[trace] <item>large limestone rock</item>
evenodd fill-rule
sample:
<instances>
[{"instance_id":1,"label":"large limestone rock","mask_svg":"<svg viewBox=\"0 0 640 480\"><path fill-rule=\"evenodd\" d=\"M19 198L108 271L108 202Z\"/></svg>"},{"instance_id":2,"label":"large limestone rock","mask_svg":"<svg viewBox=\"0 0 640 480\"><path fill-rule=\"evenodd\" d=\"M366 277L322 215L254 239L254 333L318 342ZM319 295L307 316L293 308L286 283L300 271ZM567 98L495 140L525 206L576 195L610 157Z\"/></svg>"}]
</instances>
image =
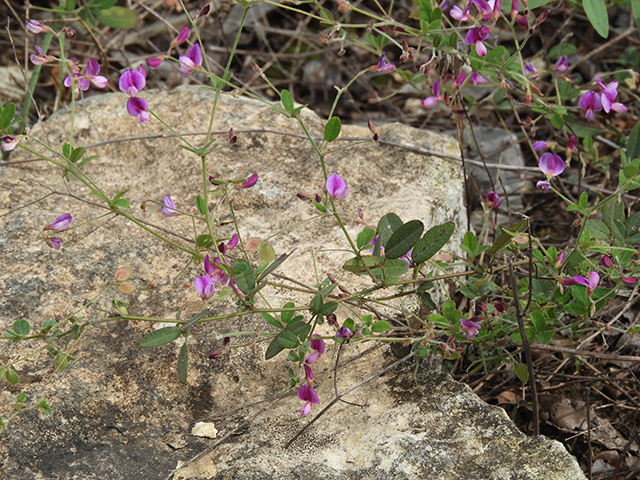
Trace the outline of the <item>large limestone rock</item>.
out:
<instances>
[{"instance_id":1,"label":"large limestone rock","mask_svg":"<svg viewBox=\"0 0 640 480\"><path fill-rule=\"evenodd\" d=\"M52 406L52 414L40 418L31 410L10 424L0 443L2 472L15 479L55 478L102 479L164 478L181 461L187 461L225 435L288 388L284 358L263 361L266 343L253 336L233 338L230 349L215 361L207 357L221 346L221 336L230 332L270 331L258 314L195 325L189 338L189 372L187 385L179 384L175 368L180 342L153 349L140 349L139 340L163 323L128 320L97 323L108 314L111 298L129 301L129 314L171 320L183 306L182 319L200 311L203 304L189 285L202 268L187 264L190 257L120 218L99 221L65 234L61 252L48 249L38 232L61 213L72 213L75 225L105 213L77 180L64 183L57 169L42 161L0 167L0 247L1 329L26 317L36 331L47 318L59 321L72 314L82 323L95 322L68 346L75 358L66 371L55 373L52 358L29 342L0 343L0 365L33 353L29 359L14 366L21 379L16 387L1 381L0 415L7 417L18 392L27 392L27 403L44 396ZM310 420L299 415L296 395L288 395L201 459L177 474L176 478L265 478L583 479L579 468L558 442L523 436L500 409L485 405L466 387L427 367L405 364L355 390L345 399L366 407L338 403L287 449L283 446ZM288 227L314 216L311 204L297 200L296 192L318 193L323 186L319 162L297 124L258 102L222 95L213 128L220 131L218 144L224 144L231 126L239 136L239 146L218 151L208 159L208 173L220 178L239 178L258 172L259 186L233 195L242 237L278 235L270 240L278 254L296 250L278 272L311 286L331 272L349 289L370 284L340 269L349 254L327 250L347 248L340 231L330 219L314 220L287 232ZM160 233L191 249L192 224L187 217L163 218L157 206L147 203L146 213L138 208L144 200L171 194L179 208L190 211L201 184L200 159L177 147L177 139L156 137L165 130L154 120L142 127L125 112L123 94L95 96L76 105L75 146L102 143L88 151L101 157L85 166L85 171L109 196L128 188L134 216L161 228ZM352 236L362 229L356 210L363 208L366 221L374 225L380 216L393 210L405 220L418 218L428 226L452 220L459 226L447 251L455 254L465 229L461 169L449 160L423 156L395 147L372 144L347 147L343 140L327 158L327 169L347 178L350 196L338 203ZM180 132L193 134L206 131L213 94L193 87L168 92L146 92L151 108ZM396 361L384 347L370 349L365 345L347 348L340 359L350 362L338 371L338 389L342 392ZM456 146L451 139L399 125L379 129L383 139L455 155ZM34 136L59 149L70 127L68 110L34 128ZM119 266L131 267L137 291L127 297L111 291L85 310L84 306L108 285ZM316 366L322 402L315 414L332 399L333 383L330 351ZM300 306L309 302L309 295L270 285L264 295L275 308L292 299ZM323 124L311 111L302 113L313 135L321 135ZM232 232L228 210L219 210L221 236ZM368 137L365 128L345 127L343 137ZM233 301L212 306L211 315L234 311ZM338 309L339 321L358 311ZM19 153L11 161L35 157ZM188 136L199 146L203 137ZM415 313L415 304L403 306ZM42 151L34 142L27 146Z\"/></svg>"}]
</instances>

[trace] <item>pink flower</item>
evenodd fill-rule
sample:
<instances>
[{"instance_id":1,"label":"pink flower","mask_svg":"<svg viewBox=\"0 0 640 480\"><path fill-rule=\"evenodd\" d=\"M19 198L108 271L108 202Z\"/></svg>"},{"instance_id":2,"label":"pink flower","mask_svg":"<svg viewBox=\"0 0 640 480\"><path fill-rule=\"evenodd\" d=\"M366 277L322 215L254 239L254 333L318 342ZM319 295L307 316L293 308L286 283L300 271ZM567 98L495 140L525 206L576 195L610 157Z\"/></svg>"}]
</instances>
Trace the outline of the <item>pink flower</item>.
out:
<instances>
[{"instance_id":1,"label":"pink flower","mask_svg":"<svg viewBox=\"0 0 640 480\"><path fill-rule=\"evenodd\" d=\"M135 97L141 89L142 90L146 84L146 71L141 65L139 70L127 70L119 77L119 88L122 92L126 93L131 97Z\"/></svg>"},{"instance_id":2,"label":"pink flower","mask_svg":"<svg viewBox=\"0 0 640 480\"><path fill-rule=\"evenodd\" d=\"M445 97L440 94L440 81L441 80L437 79L432 86L432 90L433 96L425 98L422 102L422 104L425 108L429 108L433 106Z\"/></svg>"},{"instance_id":3,"label":"pink flower","mask_svg":"<svg viewBox=\"0 0 640 480\"><path fill-rule=\"evenodd\" d=\"M544 141L537 141L532 144L534 151L539 151L544 149L548 147L548 143Z\"/></svg>"},{"instance_id":4,"label":"pink flower","mask_svg":"<svg viewBox=\"0 0 640 480\"><path fill-rule=\"evenodd\" d=\"M452 7L449 13L451 17L457 20L462 21L471 20L474 18L468 13L470 8L474 1L471 1L463 11L458 5Z\"/></svg>"},{"instance_id":5,"label":"pink flower","mask_svg":"<svg viewBox=\"0 0 640 480\"><path fill-rule=\"evenodd\" d=\"M481 327L479 324L472 320L478 317L471 317L472 319L468 319L462 318L460 321L462 326L461 330L466 333L465 334L468 340L470 340L476 335L477 335Z\"/></svg>"},{"instance_id":6,"label":"pink flower","mask_svg":"<svg viewBox=\"0 0 640 480\"><path fill-rule=\"evenodd\" d=\"M6 151L10 151L14 149L18 144L21 138L21 136L5 135L0 138L0 149Z\"/></svg>"},{"instance_id":7,"label":"pink flower","mask_svg":"<svg viewBox=\"0 0 640 480\"><path fill-rule=\"evenodd\" d=\"M173 201L169 195L165 195L163 199L164 206L161 209L162 214L167 217L170 217L179 215L179 213L176 209L176 207Z\"/></svg>"},{"instance_id":8,"label":"pink flower","mask_svg":"<svg viewBox=\"0 0 640 480\"><path fill-rule=\"evenodd\" d=\"M588 279L582 276L573 276L573 280L577 283L587 286L588 290L588 296L592 295L593 291L597 286L600 280L598 273L592 271L589 275Z\"/></svg>"},{"instance_id":9,"label":"pink flower","mask_svg":"<svg viewBox=\"0 0 640 480\"><path fill-rule=\"evenodd\" d=\"M62 240L56 237L47 237L46 239L45 237L45 242L48 246L57 250L59 250L61 245Z\"/></svg>"},{"instance_id":10,"label":"pink flower","mask_svg":"<svg viewBox=\"0 0 640 480\"><path fill-rule=\"evenodd\" d=\"M387 73L392 72L395 68L395 63L391 62L387 63L386 60L386 52L383 52L378 65L376 66L378 67L372 67L375 71Z\"/></svg>"},{"instance_id":11,"label":"pink flower","mask_svg":"<svg viewBox=\"0 0 640 480\"><path fill-rule=\"evenodd\" d=\"M304 364L304 368L306 379L307 377L307 382L309 386L312 386L314 377L313 372L310 366L306 364Z\"/></svg>"},{"instance_id":12,"label":"pink flower","mask_svg":"<svg viewBox=\"0 0 640 480\"><path fill-rule=\"evenodd\" d=\"M518 16L519 8L519 0L512 0L512 5L510 14L511 14L512 19L517 17Z\"/></svg>"},{"instance_id":13,"label":"pink flower","mask_svg":"<svg viewBox=\"0 0 640 480\"><path fill-rule=\"evenodd\" d=\"M565 163L558 155L547 152L540 157L539 166L540 170L547 175L547 180L537 182L537 188L542 188L545 194L550 189L550 179L562 173L565 168Z\"/></svg>"},{"instance_id":14,"label":"pink flower","mask_svg":"<svg viewBox=\"0 0 640 480\"><path fill-rule=\"evenodd\" d=\"M34 20L30 20L27 24L27 29L32 33L36 34L44 32L49 32L53 30L49 27L44 25L39 22Z\"/></svg>"},{"instance_id":15,"label":"pink flower","mask_svg":"<svg viewBox=\"0 0 640 480\"><path fill-rule=\"evenodd\" d=\"M258 175L256 174L251 174L253 175L249 176L245 182L237 185L239 189L240 188L250 188L257 184L258 179Z\"/></svg>"},{"instance_id":16,"label":"pink flower","mask_svg":"<svg viewBox=\"0 0 640 480\"><path fill-rule=\"evenodd\" d=\"M348 327L344 326L342 326L337 332L335 336L337 338L342 338L343 340L348 341L351 337L353 335L351 331Z\"/></svg>"},{"instance_id":17,"label":"pink flower","mask_svg":"<svg viewBox=\"0 0 640 480\"><path fill-rule=\"evenodd\" d=\"M565 257L565 249L562 250L562 251L557 257L554 263L554 267L555 269L559 269L562 265L564 263Z\"/></svg>"},{"instance_id":18,"label":"pink flower","mask_svg":"<svg viewBox=\"0 0 640 480\"><path fill-rule=\"evenodd\" d=\"M319 404L319 398L317 394L313 388L305 385L304 385L299 388L298 392L298 396L301 401L307 402L301 407L300 412L305 416L309 414L312 406L312 404Z\"/></svg>"},{"instance_id":19,"label":"pink flower","mask_svg":"<svg viewBox=\"0 0 640 480\"><path fill-rule=\"evenodd\" d=\"M488 26L483 26L481 27L474 27L470 29L467 33L465 37L465 43L468 45L475 45L476 52L479 56L483 57L486 55L487 51L485 46L482 42L488 38L491 30Z\"/></svg>"},{"instance_id":20,"label":"pink flower","mask_svg":"<svg viewBox=\"0 0 640 480\"><path fill-rule=\"evenodd\" d=\"M567 157L569 157L575 148L576 146L576 136L572 134L569 139L567 143L566 149L567 153Z\"/></svg>"},{"instance_id":21,"label":"pink flower","mask_svg":"<svg viewBox=\"0 0 640 480\"><path fill-rule=\"evenodd\" d=\"M553 68L553 70L563 73L567 72L568 70L568 56L566 55L561 55L557 60Z\"/></svg>"},{"instance_id":22,"label":"pink flower","mask_svg":"<svg viewBox=\"0 0 640 480\"><path fill-rule=\"evenodd\" d=\"M189 48L186 56L180 56L179 60L181 64L179 68L179 72L182 76L186 77L190 75L194 69L199 69L203 61L203 57L200 46L197 42L196 44Z\"/></svg>"},{"instance_id":23,"label":"pink flower","mask_svg":"<svg viewBox=\"0 0 640 480\"><path fill-rule=\"evenodd\" d=\"M596 93L597 92L589 91L583 94L580 98L579 102L579 106L585 111L585 115L588 120L593 120L594 116L594 112L600 111L602 109L602 105L601 96Z\"/></svg>"},{"instance_id":24,"label":"pink flower","mask_svg":"<svg viewBox=\"0 0 640 480\"><path fill-rule=\"evenodd\" d=\"M86 91L92 83L96 88L103 88L107 86L108 82L106 77L98 75L100 71L100 67L98 63L95 59L89 59L87 63L84 75L77 73L73 73L69 76L66 77L63 83L67 88L71 88L73 84L73 79L76 79L77 83L77 87L74 89L77 94L79 90Z\"/></svg>"},{"instance_id":25,"label":"pink flower","mask_svg":"<svg viewBox=\"0 0 640 480\"><path fill-rule=\"evenodd\" d=\"M600 78L596 76L596 80L602 92L600 97L601 101L602 107L607 114L612 110L617 112L622 113L627 111L627 107L620 103L615 102L617 95L618 82L616 81L610 83L605 86L602 82Z\"/></svg>"},{"instance_id":26,"label":"pink flower","mask_svg":"<svg viewBox=\"0 0 640 480\"><path fill-rule=\"evenodd\" d=\"M211 262L208 255L206 255L204 263L204 268L207 275L211 278L214 283L221 283L226 285L228 283L225 271L221 266L221 262L218 258L214 258L213 262Z\"/></svg>"},{"instance_id":27,"label":"pink flower","mask_svg":"<svg viewBox=\"0 0 640 480\"><path fill-rule=\"evenodd\" d=\"M501 204L499 195L493 191L490 191L486 196L486 202L487 208L498 208Z\"/></svg>"},{"instance_id":28,"label":"pink flower","mask_svg":"<svg viewBox=\"0 0 640 480\"><path fill-rule=\"evenodd\" d=\"M638 279L637 278L633 278L622 276L620 278L621 280L624 284L629 286L634 285L638 282Z\"/></svg>"},{"instance_id":29,"label":"pink flower","mask_svg":"<svg viewBox=\"0 0 640 480\"><path fill-rule=\"evenodd\" d=\"M138 118L139 123L147 123L149 119L149 114L147 113L148 107L148 103L145 99L138 97L130 97L127 101L126 107L128 112L130 115Z\"/></svg>"},{"instance_id":30,"label":"pink flower","mask_svg":"<svg viewBox=\"0 0 640 480\"><path fill-rule=\"evenodd\" d=\"M344 199L347 195L348 191L348 188L345 181L339 175L335 174L331 174L327 179L326 184L326 189L330 196L335 199L338 200Z\"/></svg>"},{"instance_id":31,"label":"pink flower","mask_svg":"<svg viewBox=\"0 0 640 480\"><path fill-rule=\"evenodd\" d=\"M475 87L479 84L484 84L488 83L488 79L481 74L478 73L474 71L471 75L472 81Z\"/></svg>"},{"instance_id":32,"label":"pink flower","mask_svg":"<svg viewBox=\"0 0 640 480\"><path fill-rule=\"evenodd\" d=\"M152 69L157 69L160 65L164 59L164 55L159 55L159 56L147 59L146 62L148 66Z\"/></svg>"},{"instance_id":33,"label":"pink flower","mask_svg":"<svg viewBox=\"0 0 640 480\"><path fill-rule=\"evenodd\" d=\"M184 26L183 26L177 37L171 42L171 46L174 46L179 45L183 43L188 39L190 31L188 26L186 25Z\"/></svg>"},{"instance_id":34,"label":"pink flower","mask_svg":"<svg viewBox=\"0 0 640 480\"><path fill-rule=\"evenodd\" d=\"M194 286L199 295L204 299L209 298L213 296L215 292L215 287L211 278L207 275L203 275L195 278L194 281Z\"/></svg>"},{"instance_id":35,"label":"pink flower","mask_svg":"<svg viewBox=\"0 0 640 480\"><path fill-rule=\"evenodd\" d=\"M530 76L529 78L533 79L537 78L539 74L536 68L530 62L526 62L524 66L524 74Z\"/></svg>"},{"instance_id":36,"label":"pink flower","mask_svg":"<svg viewBox=\"0 0 640 480\"><path fill-rule=\"evenodd\" d=\"M306 358L305 363L310 365L316 362L319 358L325 351L325 345L324 341L320 338L313 338L314 337L318 337L317 335L313 335L310 343L310 348L314 351Z\"/></svg>"},{"instance_id":37,"label":"pink flower","mask_svg":"<svg viewBox=\"0 0 640 480\"><path fill-rule=\"evenodd\" d=\"M569 286L577 284L577 282L571 277L561 276L559 278L560 280L560 284L563 286Z\"/></svg>"},{"instance_id":38,"label":"pink flower","mask_svg":"<svg viewBox=\"0 0 640 480\"><path fill-rule=\"evenodd\" d=\"M604 255L601 260L600 263L602 266L609 268L613 268L613 264L609 256L608 255Z\"/></svg>"},{"instance_id":39,"label":"pink flower","mask_svg":"<svg viewBox=\"0 0 640 480\"><path fill-rule=\"evenodd\" d=\"M40 65L45 64L52 61L57 59L54 56L46 55L42 49L39 45L35 45L35 49L39 55L33 54L30 55L30 59L34 65Z\"/></svg>"},{"instance_id":40,"label":"pink flower","mask_svg":"<svg viewBox=\"0 0 640 480\"><path fill-rule=\"evenodd\" d=\"M72 215L66 213L59 216L49 225L45 226L43 230L51 230L60 231L64 230L69 226L72 221Z\"/></svg>"}]
</instances>

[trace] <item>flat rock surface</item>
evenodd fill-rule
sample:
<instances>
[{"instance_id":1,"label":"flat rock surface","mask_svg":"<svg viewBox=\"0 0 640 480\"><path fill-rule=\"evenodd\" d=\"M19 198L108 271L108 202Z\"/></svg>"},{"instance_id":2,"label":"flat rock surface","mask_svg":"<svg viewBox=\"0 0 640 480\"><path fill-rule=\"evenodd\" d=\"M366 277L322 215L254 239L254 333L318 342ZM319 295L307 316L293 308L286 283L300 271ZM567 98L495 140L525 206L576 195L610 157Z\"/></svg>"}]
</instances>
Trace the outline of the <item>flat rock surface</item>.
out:
<instances>
[{"instance_id":1,"label":"flat rock surface","mask_svg":"<svg viewBox=\"0 0 640 480\"><path fill-rule=\"evenodd\" d=\"M65 347L75 357L66 370L56 373L51 356L33 342L0 343L0 365L32 355L14 366L21 379L15 387L0 381L0 415L6 418L19 391L27 393L27 404L44 396L51 405L52 414L39 417L34 409L11 421L0 442L1 472L13 479L159 479L221 438L288 389L285 358L264 359L265 342L254 336L236 337L218 360L208 358L228 332L274 331L256 314L194 325L189 338L189 372L186 386L178 382L176 365L180 342L145 350L138 343L147 334L168 322L107 319L112 298L129 302L129 314L171 321L182 308L182 319L202 311L202 303L191 285L203 268L188 263L191 257L121 218L106 217L63 234L62 250L56 252L45 245L39 231L62 213L72 213L75 226L106 213L78 180L63 181L57 168L43 160L0 167L0 289L0 328L10 327L19 317L27 319L35 333L46 319L62 321L72 314L80 323L95 322ZM356 390L346 398L365 407L337 403L286 450L284 446L310 419L299 414L300 400L289 394L204 457L176 474L176 478L269 478L584 479L576 463L558 442L523 436L500 409L485 405L466 387L427 367L405 364ZM218 146L226 144L228 128L235 128L239 145L214 152L207 161L208 174L221 178L242 178L256 172L260 179L256 187L234 193L234 207L242 237L269 237L277 255L294 252L278 271L311 286L332 273L346 288L369 287L368 281L342 271L347 245L338 227L329 219L315 220L312 204L297 199L296 192L320 193L324 184L319 162L298 124L259 102L222 95L214 124ZM133 215L176 243L192 249L193 225L188 216L165 218L151 201L141 210L143 201L171 194L179 209L191 213L202 184L199 158L177 147L177 139L158 137L165 131L154 118L144 127L126 113L124 94L94 96L77 104L73 144L87 146L89 154L101 156L84 167L84 172L110 196L127 189ZM349 186L349 197L337 203L352 237L364 228L356 211L363 209L366 222L373 225L390 210L406 221L417 217L428 227L453 220L458 226L447 251L455 256L465 228L461 169L457 163L395 147L339 141L327 158L327 171L342 174ZM152 110L199 146L208 125L213 93L197 88L182 88L169 92L145 92ZM350 361L338 371L338 390L344 391L396 361L386 348L367 344L345 348L340 361ZM458 148L452 139L392 123L378 130L381 138L455 156ZM64 142L71 124L68 110L33 128L33 134L55 149ZM332 361L336 352L328 351L316 366L321 404L313 408L311 417L330 402L333 390ZM282 285L265 288L265 298L276 308L291 300L302 306L309 303L310 296L284 288L292 284L279 280ZM120 266L132 267L136 291L127 297L112 289L98 298ZM231 212L219 207L217 236L232 234ZM302 113L312 135L322 135L323 121L307 110ZM211 315L234 312L233 300L212 305ZM344 127L342 137L369 137L369 131L359 127ZM342 306L337 312L339 321L362 312ZM191 432L198 421L206 422L207 436L195 436ZM35 156L19 152L11 160L31 159ZM24 144L42 153L44 148L31 141ZM404 304L406 310L416 312L416 304ZM444 284L436 296L447 295Z\"/></svg>"}]
</instances>

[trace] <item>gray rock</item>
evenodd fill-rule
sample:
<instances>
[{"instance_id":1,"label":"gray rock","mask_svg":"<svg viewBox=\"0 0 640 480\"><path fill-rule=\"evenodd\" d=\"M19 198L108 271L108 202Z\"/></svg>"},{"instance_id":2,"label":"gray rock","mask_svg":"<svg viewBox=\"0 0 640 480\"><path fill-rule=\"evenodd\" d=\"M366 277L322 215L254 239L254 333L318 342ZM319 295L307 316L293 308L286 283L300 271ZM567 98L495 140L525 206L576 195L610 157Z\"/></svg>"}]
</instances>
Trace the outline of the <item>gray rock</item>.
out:
<instances>
[{"instance_id":1,"label":"gray rock","mask_svg":"<svg viewBox=\"0 0 640 480\"><path fill-rule=\"evenodd\" d=\"M167 325L182 307L182 319L202 311L202 303L190 285L203 267L188 265L190 257L120 218L99 221L62 234L63 250L54 252L45 245L38 232L62 213L72 213L76 225L105 213L75 178L64 184L57 169L42 161L0 167L0 287L4 293L0 328L8 327L19 318L28 318L34 331L47 319L61 321L72 313L80 323L95 322L67 347L76 358L65 371L56 373L50 356L30 342L1 343L2 364L33 354L14 366L21 380L15 387L1 382L0 414L6 418L18 392L25 391L28 404L44 395L52 407L52 414L38 418L34 411L23 413L3 434L0 451L3 473L13 479L58 478L78 479L163 478L182 461L188 460L218 440L190 435L196 421L213 423L220 439L288 388L285 358L264 361L265 342L254 336L233 338L231 346L217 361L208 358L228 332L271 331L258 314L196 324L189 338L189 371L187 386L178 382L176 364L180 341L154 349L141 349L138 342L155 328ZM299 414L300 400L290 394L202 458L177 474L176 478L550 478L584 479L574 461L558 442L523 436L500 409L485 405L466 387L435 371L418 368L419 392L413 377L414 365L406 364L352 392L345 400L368 406L335 405L287 450L283 445L310 420ZM259 186L233 195L243 237L266 237L314 216L313 207L295 197L297 192L321 192L322 178L317 158L298 125L259 102L222 95L214 124L220 144L225 144L229 127L235 127L240 145L215 152L208 161L208 173L220 178L241 178L258 172ZM138 208L148 197L158 201L170 193L179 208L190 212L202 181L199 158L177 147L177 139L157 137L163 130L154 119L144 127L126 114L124 94L98 95L76 104L75 146L103 142L88 152L101 155L83 169L110 197L127 188L133 216L152 224L178 244L191 248L192 224L187 217L164 218L155 204L147 203L146 213ZM380 216L393 210L405 220L419 218L428 226L451 220L465 225L460 165L389 146L366 144L337 149L327 157L327 169L346 178L351 193L338 204L352 237L363 228L356 211L363 208L366 221L374 225ZM295 251L279 272L312 286L331 272L347 289L362 288L371 284L340 269L349 254L330 250L347 248L336 224L325 218L271 239L277 254ZM204 132L208 122L213 93L195 88L181 88L169 93L144 92L152 110L181 132ZM395 361L385 349L360 344L347 347L340 358L351 362L338 371L338 390L344 391ZM458 150L452 139L394 124L380 128L381 138L454 155ZM34 135L58 149L70 127L68 110L33 128ZM114 290L94 302L97 309L82 307L111 283L116 268L130 266L137 291L126 297ZM333 384L330 351L316 365L321 404L313 409L314 415L332 399ZM299 305L309 304L310 295L286 290L287 282L265 288L265 297L275 308L292 299ZM113 298L129 301L129 314L164 319L167 323L114 319L102 324ZM322 134L323 122L310 111L302 111L313 136ZM220 236L231 234L230 211L218 210ZM212 315L234 311L233 300L213 305ZM346 126L342 137L369 136L364 128ZM455 255L465 229L460 227L446 250ZM336 312L341 321L358 310L344 307ZM417 312L415 303L404 303L406 311ZM20 153L11 160L29 159L31 155ZM27 146L42 151L33 141Z\"/></svg>"}]
</instances>

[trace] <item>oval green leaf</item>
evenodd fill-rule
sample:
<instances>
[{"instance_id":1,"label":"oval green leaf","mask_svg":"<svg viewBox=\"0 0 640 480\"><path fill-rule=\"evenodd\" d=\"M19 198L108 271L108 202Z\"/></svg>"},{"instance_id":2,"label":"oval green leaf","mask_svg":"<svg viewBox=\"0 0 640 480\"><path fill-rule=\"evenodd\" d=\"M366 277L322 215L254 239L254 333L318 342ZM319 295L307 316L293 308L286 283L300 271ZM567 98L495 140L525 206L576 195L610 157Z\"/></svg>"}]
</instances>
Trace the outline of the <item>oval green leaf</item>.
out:
<instances>
[{"instance_id":1,"label":"oval green leaf","mask_svg":"<svg viewBox=\"0 0 640 480\"><path fill-rule=\"evenodd\" d=\"M293 112L294 108L294 103L291 94L286 89L281 91L281 101L285 110L288 112Z\"/></svg>"},{"instance_id":2,"label":"oval green leaf","mask_svg":"<svg viewBox=\"0 0 640 480\"><path fill-rule=\"evenodd\" d=\"M188 352L186 340L180 350L178 358L178 377L181 383L186 384L187 380L188 362Z\"/></svg>"},{"instance_id":3,"label":"oval green leaf","mask_svg":"<svg viewBox=\"0 0 640 480\"><path fill-rule=\"evenodd\" d=\"M341 120L337 117L330 118L325 126L324 133L324 137L325 141L330 142L335 141L338 137L341 131Z\"/></svg>"},{"instance_id":4,"label":"oval green leaf","mask_svg":"<svg viewBox=\"0 0 640 480\"><path fill-rule=\"evenodd\" d=\"M207 210L206 205L204 200L201 196L197 196L195 200L195 203L198 210L200 214L204 216L207 214Z\"/></svg>"},{"instance_id":5,"label":"oval green leaf","mask_svg":"<svg viewBox=\"0 0 640 480\"><path fill-rule=\"evenodd\" d=\"M278 342L278 338L277 337L272 340L272 341L267 348L267 349L265 353L265 359L268 360L272 358L284 349L284 347Z\"/></svg>"},{"instance_id":6,"label":"oval green leaf","mask_svg":"<svg viewBox=\"0 0 640 480\"><path fill-rule=\"evenodd\" d=\"M28 321L24 319L20 319L13 323L13 329L16 334L23 337L28 335L30 331L30 325Z\"/></svg>"},{"instance_id":7,"label":"oval green leaf","mask_svg":"<svg viewBox=\"0 0 640 480\"><path fill-rule=\"evenodd\" d=\"M388 322L384 321L378 321L372 325L371 330L372 332L379 333L385 332L391 329L391 325Z\"/></svg>"},{"instance_id":8,"label":"oval green leaf","mask_svg":"<svg viewBox=\"0 0 640 480\"><path fill-rule=\"evenodd\" d=\"M249 264L249 263L244 260L237 260L234 264L231 272L237 286L243 293L248 294L254 290L255 286L255 276L253 270Z\"/></svg>"},{"instance_id":9,"label":"oval green leaf","mask_svg":"<svg viewBox=\"0 0 640 480\"><path fill-rule=\"evenodd\" d=\"M435 226L428 230L422 238L418 241L413 250L412 255L412 262L417 265L426 261L433 257L449 240L455 229L455 225L452 221L444 224ZM465 242L467 239L465 235Z\"/></svg>"},{"instance_id":10,"label":"oval green leaf","mask_svg":"<svg viewBox=\"0 0 640 480\"><path fill-rule=\"evenodd\" d=\"M116 6L103 10L98 10L95 12L98 20L105 25L117 29L131 29L135 28L137 19L135 13L129 8Z\"/></svg>"},{"instance_id":11,"label":"oval green leaf","mask_svg":"<svg viewBox=\"0 0 640 480\"><path fill-rule=\"evenodd\" d=\"M280 345L284 348L291 349L296 348L299 344L299 339L292 331L285 329L279 333L276 337Z\"/></svg>"},{"instance_id":12,"label":"oval green leaf","mask_svg":"<svg viewBox=\"0 0 640 480\"><path fill-rule=\"evenodd\" d=\"M397 215L393 213L389 213L381 218L378 223L377 230L379 238L376 248L378 252L377 254L375 250L373 255L378 256L379 254L379 246L382 246L386 248L387 242L391 237L395 231L403 225L402 221Z\"/></svg>"},{"instance_id":13,"label":"oval green leaf","mask_svg":"<svg viewBox=\"0 0 640 480\"><path fill-rule=\"evenodd\" d=\"M11 385L15 385L19 382L19 378L18 374L14 371L12 369L8 368L6 372L5 376L7 380Z\"/></svg>"},{"instance_id":14,"label":"oval green leaf","mask_svg":"<svg viewBox=\"0 0 640 480\"><path fill-rule=\"evenodd\" d=\"M529 376L529 372L525 364L517 363L519 364L516 364L513 370L517 377L523 382L528 382Z\"/></svg>"},{"instance_id":15,"label":"oval green leaf","mask_svg":"<svg viewBox=\"0 0 640 480\"><path fill-rule=\"evenodd\" d=\"M143 348L147 348L161 346L170 343L180 337L181 333L180 329L176 327L164 327L150 333L141 340L140 345Z\"/></svg>"},{"instance_id":16,"label":"oval green leaf","mask_svg":"<svg viewBox=\"0 0 640 480\"><path fill-rule=\"evenodd\" d=\"M598 34L603 38L607 38L609 33L609 21L607 9L604 0L583 0L583 6L586 14L590 22Z\"/></svg>"},{"instance_id":17,"label":"oval green leaf","mask_svg":"<svg viewBox=\"0 0 640 480\"><path fill-rule=\"evenodd\" d=\"M359 275L367 271L366 270L363 265L363 264L370 269L381 264L380 258L372 256L361 256L362 263L357 257L352 259L348 261L343 265L343 269Z\"/></svg>"},{"instance_id":18,"label":"oval green leaf","mask_svg":"<svg viewBox=\"0 0 640 480\"><path fill-rule=\"evenodd\" d=\"M423 223L418 220L412 220L403 225L396 230L389 239L385 247L385 254L387 259L396 259L406 254L412 249L423 233L424 227Z\"/></svg>"}]
</instances>

